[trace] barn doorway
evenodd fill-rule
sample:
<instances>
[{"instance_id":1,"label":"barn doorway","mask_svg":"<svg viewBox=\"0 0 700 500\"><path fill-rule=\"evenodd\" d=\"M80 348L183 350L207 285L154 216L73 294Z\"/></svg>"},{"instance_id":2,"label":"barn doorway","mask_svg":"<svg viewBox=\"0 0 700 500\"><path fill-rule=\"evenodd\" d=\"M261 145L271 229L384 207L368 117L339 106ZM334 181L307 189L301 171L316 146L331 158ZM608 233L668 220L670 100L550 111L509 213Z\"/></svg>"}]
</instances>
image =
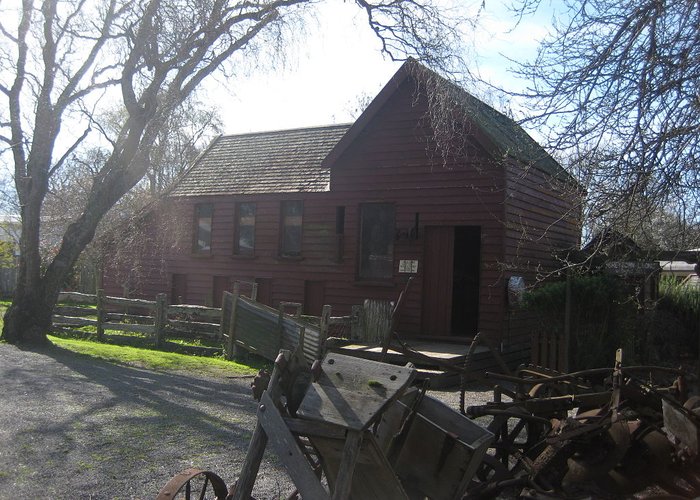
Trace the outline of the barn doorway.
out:
<instances>
[{"instance_id":1,"label":"barn doorway","mask_svg":"<svg viewBox=\"0 0 700 500\"><path fill-rule=\"evenodd\" d=\"M480 249L481 231L479 226L427 226L425 230L425 245L423 279L423 291L422 334L430 336L473 336L478 330L479 303Z\"/></svg>"}]
</instances>

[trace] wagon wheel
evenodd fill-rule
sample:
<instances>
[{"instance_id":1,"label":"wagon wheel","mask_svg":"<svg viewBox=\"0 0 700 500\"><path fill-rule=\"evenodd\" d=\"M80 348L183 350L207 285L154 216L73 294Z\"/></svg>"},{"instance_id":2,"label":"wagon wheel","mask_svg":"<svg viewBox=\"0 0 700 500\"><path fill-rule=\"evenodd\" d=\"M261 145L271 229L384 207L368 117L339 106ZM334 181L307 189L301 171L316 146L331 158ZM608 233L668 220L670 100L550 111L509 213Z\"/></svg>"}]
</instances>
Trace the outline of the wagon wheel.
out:
<instances>
[{"instance_id":1,"label":"wagon wheel","mask_svg":"<svg viewBox=\"0 0 700 500\"><path fill-rule=\"evenodd\" d=\"M485 498L497 495L502 488L522 486L528 482L529 470L532 463L531 459L537 455L542 447L545 434L550 430L551 426L548 421L532 415L523 409L515 407L504 411L495 410L487 411L486 414L493 414L494 418L487 428L495 436L495 440L476 471L469 489L469 494L464 498Z\"/></svg>"},{"instance_id":2,"label":"wagon wheel","mask_svg":"<svg viewBox=\"0 0 700 500\"><path fill-rule=\"evenodd\" d=\"M529 397L541 399L562 396L566 395L566 388L561 384L547 382L545 379L545 381L534 385L529 392ZM567 416L567 410L557 410L549 413L547 416L552 418L563 419Z\"/></svg>"},{"instance_id":3,"label":"wagon wheel","mask_svg":"<svg viewBox=\"0 0 700 500\"><path fill-rule=\"evenodd\" d=\"M155 500L169 500L174 499L189 500L193 499L204 500L224 500L228 493L225 482L217 475L212 472L195 468L191 468L183 471L174 476L160 491Z\"/></svg>"}]
</instances>

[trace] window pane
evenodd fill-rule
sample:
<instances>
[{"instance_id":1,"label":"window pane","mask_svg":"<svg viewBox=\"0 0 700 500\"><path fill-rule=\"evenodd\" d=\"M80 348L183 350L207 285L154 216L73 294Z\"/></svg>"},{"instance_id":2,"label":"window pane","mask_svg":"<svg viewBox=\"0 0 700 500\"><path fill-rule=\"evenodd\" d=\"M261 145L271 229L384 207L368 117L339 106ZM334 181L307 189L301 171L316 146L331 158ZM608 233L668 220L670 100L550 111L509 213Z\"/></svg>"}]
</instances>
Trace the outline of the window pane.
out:
<instances>
[{"instance_id":1,"label":"window pane","mask_svg":"<svg viewBox=\"0 0 700 500\"><path fill-rule=\"evenodd\" d=\"M211 250L211 241L212 221L213 207L210 203L205 205L196 205L196 229L195 250L198 252L206 252Z\"/></svg>"},{"instance_id":2,"label":"window pane","mask_svg":"<svg viewBox=\"0 0 700 500\"><path fill-rule=\"evenodd\" d=\"M384 279L393 277L393 245L395 229L394 218L394 207L390 204L367 204L361 206L361 218L360 265L359 274L361 278L375 278Z\"/></svg>"},{"instance_id":3,"label":"window pane","mask_svg":"<svg viewBox=\"0 0 700 500\"><path fill-rule=\"evenodd\" d=\"M254 247L254 226L240 226L238 245L240 253L253 253Z\"/></svg>"},{"instance_id":4,"label":"window pane","mask_svg":"<svg viewBox=\"0 0 700 500\"><path fill-rule=\"evenodd\" d=\"M302 217L303 205L301 201L288 201L282 203L281 246L281 254L288 256L297 256L301 255L302 234Z\"/></svg>"},{"instance_id":5,"label":"window pane","mask_svg":"<svg viewBox=\"0 0 700 500\"><path fill-rule=\"evenodd\" d=\"M255 203L239 203L237 207L236 234L236 251L240 254L252 255L254 253L255 237L255 217L256 207Z\"/></svg>"}]
</instances>

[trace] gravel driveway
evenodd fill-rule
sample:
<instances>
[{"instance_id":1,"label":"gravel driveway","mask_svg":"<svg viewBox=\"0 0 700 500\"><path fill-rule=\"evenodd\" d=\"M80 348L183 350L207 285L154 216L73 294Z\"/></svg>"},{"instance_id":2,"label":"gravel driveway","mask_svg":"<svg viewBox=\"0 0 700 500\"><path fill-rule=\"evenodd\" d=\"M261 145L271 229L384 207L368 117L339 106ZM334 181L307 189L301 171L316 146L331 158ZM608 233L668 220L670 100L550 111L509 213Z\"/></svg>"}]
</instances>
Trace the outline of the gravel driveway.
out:
<instances>
[{"instance_id":1,"label":"gravel driveway","mask_svg":"<svg viewBox=\"0 0 700 500\"><path fill-rule=\"evenodd\" d=\"M108 363L79 356L59 348L50 348L40 351L24 351L8 344L0 344L0 499L152 499L171 476L183 469L193 466L214 470L228 483L234 481L240 470L255 423L255 403L250 394L249 379L215 379L185 374L159 372ZM267 499L284 497L295 488L273 454L266 454L254 491L256 498ZM473 405L488 396L481 386L470 398ZM458 400L453 393L442 393L442 397L453 403Z\"/></svg>"},{"instance_id":2,"label":"gravel driveway","mask_svg":"<svg viewBox=\"0 0 700 500\"><path fill-rule=\"evenodd\" d=\"M240 470L255 423L255 402L250 395L249 379L216 379L171 373L158 372L88 359L57 348L37 352L23 351L6 344L0 344L0 499L48 498L53 499L152 499L171 476L183 469L193 466L214 470L228 482L233 482ZM254 493L261 498L275 498L294 489L284 472L272 455L263 462Z\"/></svg>"}]
</instances>

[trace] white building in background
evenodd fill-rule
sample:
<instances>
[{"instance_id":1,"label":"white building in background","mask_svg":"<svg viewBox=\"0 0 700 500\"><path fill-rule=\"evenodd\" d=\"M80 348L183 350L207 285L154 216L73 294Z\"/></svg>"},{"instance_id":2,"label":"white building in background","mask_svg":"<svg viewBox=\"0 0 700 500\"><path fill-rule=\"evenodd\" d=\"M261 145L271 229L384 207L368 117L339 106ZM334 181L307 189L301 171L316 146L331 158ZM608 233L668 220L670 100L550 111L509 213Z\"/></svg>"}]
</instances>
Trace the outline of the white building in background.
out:
<instances>
[{"instance_id":1,"label":"white building in background","mask_svg":"<svg viewBox=\"0 0 700 500\"><path fill-rule=\"evenodd\" d=\"M677 260L671 261L659 261L659 265L661 266L661 277L669 276L673 277L678 281L700 288L700 276L698 276L698 272L700 265L698 264ZM689 252L696 252L700 253L700 249L693 249Z\"/></svg>"}]
</instances>

